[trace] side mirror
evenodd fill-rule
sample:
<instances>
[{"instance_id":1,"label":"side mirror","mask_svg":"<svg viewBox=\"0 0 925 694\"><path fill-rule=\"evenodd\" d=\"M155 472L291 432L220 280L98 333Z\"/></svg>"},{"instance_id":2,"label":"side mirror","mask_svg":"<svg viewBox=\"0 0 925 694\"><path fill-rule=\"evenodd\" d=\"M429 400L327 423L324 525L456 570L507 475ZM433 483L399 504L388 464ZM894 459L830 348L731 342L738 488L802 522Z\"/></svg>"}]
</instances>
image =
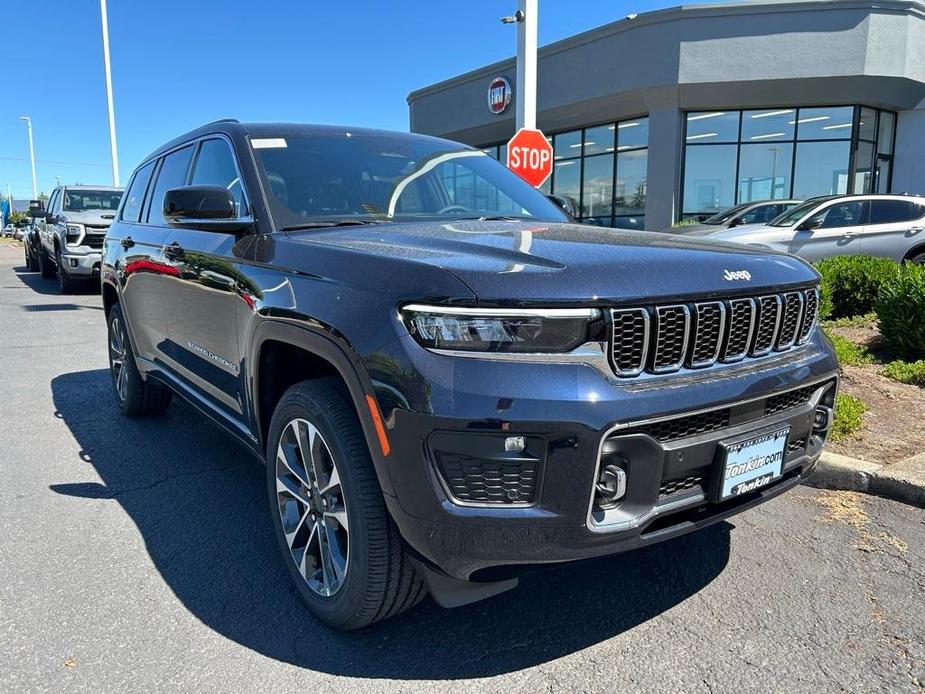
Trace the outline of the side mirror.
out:
<instances>
[{"instance_id":1,"label":"side mirror","mask_svg":"<svg viewBox=\"0 0 925 694\"><path fill-rule=\"evenodd\" d=\"M163 203L163 214L167 224L173 227L230 233L246 230L251 226L251 221L238 218L234 198L227 189L221 186L186 186L165 191Z\"/></svg>"},{"instance_id":2,"label":"side mirror","mask_svg":"<svg viewBox=\"0 0 925 694\"><path fill-rule=\"evenodd\" d=\"M44 221L48 224L52 224L54 223L56 219L55 215L54 215L50 213L46 213L48 214L44 214Z\"/></svg>"},{"instance_id":3,"label":"side mirror","mask_svg":"<svg viewBox=\"0 0 925 694\"><path fill-rule=\"evenodd\" d=\"M820 217L815 217L808 220L800 225L800 230L808 231L812 231L818 229L823 225L824 219Z\"/></svg>"},{"instance_id":4,"label":"side mirror","mask_svg":"<svg viewBox=\"0 0 925 694\"><path fill-rule=\"evenodd\" d=\"M547 198L563 211L567 216L573 219L576 217L576 212L577 212L573 203L570 199L564 196L552 194L548 194Z\"/></svg>"},{"instance_id":5,"label":"side mirror","mask_svg":"<svg viewBox=\"0 0 925 694\"><path fill-rule=\"evenodd\" d=\"M45 201L41 199L32 199L29 203L29 215L35 217L39 217L44 213L45 207Z\"/></svg>"},{"instance_id":6,"label":"side mirror","mask_svg":"<svg viewBox=\"0 0 925 694\"><path fill-rule=\"evenodd\" d=\"M728 224L727 228L731 228L736 227L742 224L743 222L741 218L733 218Z\"/></svg>"}]
</instances>

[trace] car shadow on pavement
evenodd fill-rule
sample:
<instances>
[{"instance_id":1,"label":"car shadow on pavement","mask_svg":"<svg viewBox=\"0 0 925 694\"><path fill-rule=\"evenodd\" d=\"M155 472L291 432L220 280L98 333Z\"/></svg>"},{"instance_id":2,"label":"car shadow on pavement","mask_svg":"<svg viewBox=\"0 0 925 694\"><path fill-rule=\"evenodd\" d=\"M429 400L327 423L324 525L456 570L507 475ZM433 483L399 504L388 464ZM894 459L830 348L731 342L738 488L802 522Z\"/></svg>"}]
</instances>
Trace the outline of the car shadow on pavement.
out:
<instances>
[{"instance_id":1,"label":"car shadow on pavement","mask_svg":"<svg viewBox=\"0 0 925 694\"><path fill-rule=\"evenodd\" d=\"M42 278L40 272L31 272L25 265L14 267L13 269L18 279L27 287L33 290L35 293L45 295L61 295L58 286L57 279L53 277L49 279ZM77 291L73 292L74 295L100 295L100 289L99 278L92 280L85 281Z\"/></svg>"},{"instance_id":2,"label":"car shadow on pavement","mask_svg":"<svg viewBox=\"0 0 925 694\"><path fill-rule=\"evenodd\" d=\"M546 569L525 576L517 589L476 604L448 611L428 599L409 612L356 633L337 633L320 625L302 606L279 556L267 509L262 466L187 403L176 398L165 416L147 419L122 418L112 398L107 369L58 375L51 384L56 414L68 426L82 449L74 465L76 480L95 478L91 465L103 482L63 480L50 488L57 493L88 499L109 499L120 504L137 525L156 568L177 597L194 616L217 633L267 657L322 672L355 677L407 679L447 679L485 677L529 667L573 653L636 627L697 593L722 571L730 556L729 522L661 544L613 557Z\"/></svg>"}]
</instances>

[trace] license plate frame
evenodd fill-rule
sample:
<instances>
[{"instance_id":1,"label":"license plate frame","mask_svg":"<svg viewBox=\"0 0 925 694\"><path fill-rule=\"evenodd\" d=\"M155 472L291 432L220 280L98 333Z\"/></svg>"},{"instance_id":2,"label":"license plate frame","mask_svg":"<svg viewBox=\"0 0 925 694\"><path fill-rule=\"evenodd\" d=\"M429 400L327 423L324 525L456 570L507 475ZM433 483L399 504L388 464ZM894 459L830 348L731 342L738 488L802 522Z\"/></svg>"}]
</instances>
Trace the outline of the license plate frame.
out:
<instances>
[{"instance_id":1,"label":"license plate frame","mask_svg":"<svg viewBox=\"0 0 925 694\"><path fill-rule=\"evenodd\" d=\"M785 459L791 426L787 425L752 433L733 440L719 442L717 449L716 473L711 498L718 502L727 501L772 484L783 476Z\"/></svg>"}]
</instances>

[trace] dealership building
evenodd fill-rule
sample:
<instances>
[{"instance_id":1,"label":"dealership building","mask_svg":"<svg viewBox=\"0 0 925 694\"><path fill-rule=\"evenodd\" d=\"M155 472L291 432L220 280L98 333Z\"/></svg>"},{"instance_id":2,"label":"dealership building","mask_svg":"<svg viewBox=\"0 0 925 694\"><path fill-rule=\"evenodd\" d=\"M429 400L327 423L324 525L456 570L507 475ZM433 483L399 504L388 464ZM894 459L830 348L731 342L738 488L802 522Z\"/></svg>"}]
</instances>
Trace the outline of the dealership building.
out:
<instances>
[{"instance_id":1,"label":"dealership building","mask_svg":"<svg viewBox=\"0 0 925 694\"><path fill-rule=\"evenodd\" d=\"M684 6L634 15L544 47L538 53L537 124L553 142L555 163L544 190L571 198L583 221L600 225L661 230L680 220L751 200L803 198L833 193L904 192L925 194L925 5L921 2L831 0ZM418 90L408 96L411 131L459 140L506 160L505 142L514 134L515 64L512 58ZM461 201L473 182L457 181Z\"/></svg>"}]
</instances>

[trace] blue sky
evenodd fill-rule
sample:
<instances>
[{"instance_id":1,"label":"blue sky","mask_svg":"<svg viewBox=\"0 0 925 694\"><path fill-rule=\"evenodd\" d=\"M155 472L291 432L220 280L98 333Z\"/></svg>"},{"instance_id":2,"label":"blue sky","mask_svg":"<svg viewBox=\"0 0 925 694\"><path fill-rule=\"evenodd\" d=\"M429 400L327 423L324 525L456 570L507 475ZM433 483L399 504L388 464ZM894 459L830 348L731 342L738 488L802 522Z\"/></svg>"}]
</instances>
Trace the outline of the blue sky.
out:
<instances>
[{"instance_id":1,"label":"blue sky","mask_svg":"<svg viewBox=\"0 0 925 694\"><path fill-rule=\"evenodd\" d=\"M110 39L120 165L123 183L139 160L160 144L193 127L216 118L352 124L408 130L407 94L415 89L514 54L515 30L497 21L517 8L515 0L470 0L447 2L416 0L318 2L314 0L155 0L109 0ZM0 100L0 193L11 183L14 199L31 198L26 127L16 116L27 113L33 120L39 189L49 193L59 175L64 183L110 183L111 177L98 0L34 0L6 3L0 21L21 39L2 41L0 63L6 86ZM637 12L679 4L666 0L540 0L540 44L545 44Z\"/></svg>"}]
</instances>

